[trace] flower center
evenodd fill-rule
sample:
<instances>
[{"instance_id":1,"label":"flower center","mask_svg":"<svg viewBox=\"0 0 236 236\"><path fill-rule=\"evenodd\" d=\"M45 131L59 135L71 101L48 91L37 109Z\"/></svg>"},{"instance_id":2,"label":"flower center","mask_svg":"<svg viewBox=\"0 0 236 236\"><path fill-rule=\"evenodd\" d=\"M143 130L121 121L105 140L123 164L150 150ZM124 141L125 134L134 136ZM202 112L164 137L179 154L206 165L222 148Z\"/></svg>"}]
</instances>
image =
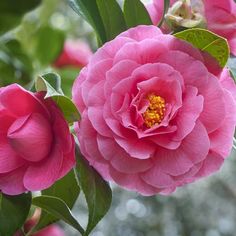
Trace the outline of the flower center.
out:
<instances>
[{"instance_id":1,"label":"flower center","mask_svg":"<svg viewBox=\"0 0 236 236\"><path fill-rule=\"evenodd\" d=\"M157 124L160 124L164 117L164 114L166 109L165 104L165 100L161 97L154 94L150 94L147 96L148 102L149 100L149 105L145 112L142 115L144 120L144 124L149 128Z\"/></svg>"}]
</instances>

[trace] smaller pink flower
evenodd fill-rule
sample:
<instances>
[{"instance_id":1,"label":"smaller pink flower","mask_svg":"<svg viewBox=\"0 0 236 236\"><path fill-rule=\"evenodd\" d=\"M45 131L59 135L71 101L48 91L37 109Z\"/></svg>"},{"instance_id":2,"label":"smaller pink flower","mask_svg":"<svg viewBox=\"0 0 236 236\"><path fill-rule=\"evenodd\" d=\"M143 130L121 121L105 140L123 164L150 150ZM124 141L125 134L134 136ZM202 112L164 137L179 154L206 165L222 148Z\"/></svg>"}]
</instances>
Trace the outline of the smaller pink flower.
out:
<instances>
[{"instance_id":1,"label":"smaller pink flower","mask_svg":"<svg viewBox=\"0 0 236 236\"><path fill-rule=\"evenodd\" d=\"M59 226L55 225L51 225L47 227L32 235L35 236L65 236L64 232L63 231Z\"/></svg>"},{"instance_id":2,"label":"smaller pink flower","mask_svg":"<svg viewBox=\"0 0 236 236\"><path fill-rule=\"evenodd\" d=\"M67 174L75 164L74 140L70 132L67 124L61 112L52 99L44 99L44 93L32 93L15 84L9 86L0 88L0 191L9 195L16 195L28 191L37 191L48 188L52 185L59 179Z\"/></svg>"},{"instance_id":3,"label":"smaller pink flower","mask_svg":"<svg viewBox=\"0 0 236 236\"><path fill-rule=\"evenodd\" d=\"M207 29L224 37L228 40L232 54L236 55L236 3L232 0L190 0L191 6L193 12L192 13L196 15L196 11L203 16L201 17L205 18L206 24ZM156 25L160 20L162 16L163 12L163 0L153 0L153 3L147 6L147 8L154 24ZM180 3L184 1L171 0L170 5L171 7L178 2ZM166 32L170 32L170 28L168 31L166 24L161 28ZM197 27L203 27L200 23Z\"/></svg>"},{"instance_id":4,"label":"smaller pink flower","mask_svg":"<svg viewBox=\"0 0 236 236\"><path fill-rule=\"evenodd\" d=\"M49 225L49 226L41 230L34 234L32 235L35 236L65 236L64 232L63 231L59 226L55 225ZM19 231L15 233L14 236L23 236L21 232L20 233Z\"/></svg>"},{"instance_id":5,"label":"smaller pink flower","mask_svg":"<svg viewBox=\"0 0 236 236\"><path fill-rule=\"evenodd\" d=\"M80 68L86 66L92 54L92 52L90 48L87 43L84 42L79 40L67 40L65 43L63 50L59 57L58 57L54 63L54 65L56 68L60 68L69 66L78 67Z\"/></svg>"}]
</instances>

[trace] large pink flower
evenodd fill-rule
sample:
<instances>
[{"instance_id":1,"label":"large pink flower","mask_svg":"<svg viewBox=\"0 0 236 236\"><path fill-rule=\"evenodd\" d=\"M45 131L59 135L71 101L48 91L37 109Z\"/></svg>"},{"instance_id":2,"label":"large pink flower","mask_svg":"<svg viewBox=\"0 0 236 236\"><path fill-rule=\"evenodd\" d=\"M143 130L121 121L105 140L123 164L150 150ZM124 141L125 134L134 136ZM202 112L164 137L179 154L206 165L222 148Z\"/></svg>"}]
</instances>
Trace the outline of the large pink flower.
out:
<instances>
[{"instance_id":1,"label":"large pink flower","mask_svg":"<svg viewBox=\"0 0 236 236\"><path fill-rule=\"evenodd\" d=\"M54 63L54 66L58 68L61 68L69 66L81 68L87 65L88 61L92 54L92 52L89 46L85 42L78 40L67 40L64 45L63 51L62 52L59 57L58 57Z\"/></svg>"},{"instance_id":2,"label":"large pink flower","mask_svg":"<svg viewBox=\"0 0 236 236\"><path fill-rule=\"evenodd\" d=\"M28 191L32 191L41 190L49 187L57 180L62 177L71 169L75 162L74 145L74 141L70 132L67 124L63 117L62 113L51 99L44 100L44 93L32 93L15 84L9 86L0 88L0 190L4 193L11 195L19 194Z\"/></svg>"},{"instance_id":3,"label":"large pink flower","mask_svg":"<svg viewBox=\"0 0 236 236\"><path fill-rule=\"evenodd\" d=\"M107 180L111 180L128 189L137 191L145 195L151 195L159 192L164 193L170 193L177 187L193 181L201 177L206 176L218 170L230 152L236 119L236 105L232 92L236 93L236 88L227 70L219 73L209 56L194 48L189 44L170 35L164 35L156 26L139 26L123 33L113 40L107 43L95 53L87 67L82 70L73 87L73 98L81 114L82 118L78 125L78 136L82 153L94 168Z\"/></svg>"},{"instance_id":4,"label":"large pink flower","mask_svg":"<svg viewBox=\"0 0 236 236\"><path fill-rule=\"evenodd\" d=\"M202 4L203 7L202 12L200 11L205 19L206 20L207 28L212 31L224 37L229 41L230 48L232 54L236 55L236 3L232 0L190 0L194 11L196 12L196 9L199 9ZM151 17L154 24L157 24L160 20L162 16L163 12L163 0L153 0L153 4L148 5L147 7ZM178 0L171 0L171 7Z\"/></svg>"}]
</instances>

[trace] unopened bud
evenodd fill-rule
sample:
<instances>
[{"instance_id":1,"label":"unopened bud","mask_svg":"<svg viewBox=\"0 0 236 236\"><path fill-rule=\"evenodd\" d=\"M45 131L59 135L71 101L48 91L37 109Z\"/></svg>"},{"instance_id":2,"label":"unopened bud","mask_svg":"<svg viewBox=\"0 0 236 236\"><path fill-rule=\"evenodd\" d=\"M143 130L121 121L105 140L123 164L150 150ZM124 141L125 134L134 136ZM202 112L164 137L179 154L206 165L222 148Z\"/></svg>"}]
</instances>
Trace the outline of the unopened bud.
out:
<instances>
[{"instance_id":1,"label":"unopened bud","mask_svg":"<svg viewBox=\"0 0 236 236\"><path fill-rule=\"evenodd\" d=\"M206 28L206 21L204 17L204 7L201 0L179 0L170 8L165 16L165 21L170 29L174 31L181 27L188 28L192 28L197 27L202 28Z\"/></svg>"}]
</instances>

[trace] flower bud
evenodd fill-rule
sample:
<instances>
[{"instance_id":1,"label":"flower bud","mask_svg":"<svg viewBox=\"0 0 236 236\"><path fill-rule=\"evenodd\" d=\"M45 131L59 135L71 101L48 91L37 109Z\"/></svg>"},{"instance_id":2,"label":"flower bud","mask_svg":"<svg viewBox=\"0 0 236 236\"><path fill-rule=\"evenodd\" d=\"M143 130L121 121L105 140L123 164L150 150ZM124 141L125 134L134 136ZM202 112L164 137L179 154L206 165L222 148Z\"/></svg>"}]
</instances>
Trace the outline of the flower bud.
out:
<instances>
[{"instance_id":1,"label":"flower bud","mask_svg":"<svg viewBox=\"0 0 236 236\"><path fill-rule=\"evenodd\" d=\"M197 0L199 1L193 0L180 0L176 2L175 2L169 10L165 16L165 21L170 29L174 31L181 27L187 28L191 28L195 27L204 28L206 27L206 21L203 14L204 8L202 2L203 1Z\"/></svg>"}]
</instances>

